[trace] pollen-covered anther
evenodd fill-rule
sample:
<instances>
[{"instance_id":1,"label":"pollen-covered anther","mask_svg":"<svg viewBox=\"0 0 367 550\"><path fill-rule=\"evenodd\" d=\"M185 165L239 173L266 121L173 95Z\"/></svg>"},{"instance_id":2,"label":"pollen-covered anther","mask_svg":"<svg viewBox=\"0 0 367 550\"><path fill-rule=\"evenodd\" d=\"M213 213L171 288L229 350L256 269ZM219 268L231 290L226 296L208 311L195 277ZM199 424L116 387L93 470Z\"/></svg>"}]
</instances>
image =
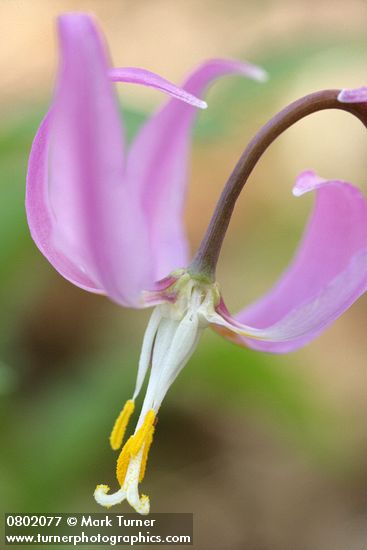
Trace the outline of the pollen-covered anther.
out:
<instances>
[{"instance_id":1,"label":"pollen-covered anther","mask_svg":"<svg viewBox=\"0 0 367 550\"><path fill-rule=\"evenodd\" d=\"M135 408L135 404L133 400L129 399L125 404L117 419L116 420L110 436L110 445L113 450L118 450L121 446L123 441L127 426Z\"/></svg>"},{"instance_id":2,"label":"pollen-covered anther","mask_svg":"<svg viewBox=\"0 0 367 550\"><path fill-rule=\"evenodd\" d=\"M131 436L125 444L121 452L117 461L116 475L121 487L124 484L126 475L131 459L137 456L141 450L142 452L142 457L139 475L139 482L143 479L146 467L149 450L152 443L155 427L156 412L151 408L146 415L143 423L134 435Z\"/></svg>"}]
</instances>

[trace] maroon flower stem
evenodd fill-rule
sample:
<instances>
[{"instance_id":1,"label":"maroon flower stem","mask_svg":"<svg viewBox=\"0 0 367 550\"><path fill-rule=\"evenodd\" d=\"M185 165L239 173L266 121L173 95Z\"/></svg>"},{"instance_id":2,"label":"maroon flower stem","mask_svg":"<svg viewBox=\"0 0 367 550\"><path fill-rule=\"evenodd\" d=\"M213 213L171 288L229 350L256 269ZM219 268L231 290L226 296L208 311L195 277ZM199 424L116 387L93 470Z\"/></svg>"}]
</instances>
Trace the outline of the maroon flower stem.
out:
<instances>
[{"instance_id":1,"label":"maroon flower stem","mask_svg":"<svg viewBox=\"0 0 367 550\"><path fill-rule=\"evenodd\" d=\"M253 138L244 151L229 178L222 192L206 232L198 250L189 268L190 273L201 275L211 280L215 280L215 271L222 244L228 227L235 204L249 176L262 155L273 141L288 128L301 119L315 112L328 109L337 109L347 111L361 120L367 128L367 105L363 103L341 103L337 98L341 90L325 90L307 95L287 106L266 123Z\"/></svg>"}]
</instances>

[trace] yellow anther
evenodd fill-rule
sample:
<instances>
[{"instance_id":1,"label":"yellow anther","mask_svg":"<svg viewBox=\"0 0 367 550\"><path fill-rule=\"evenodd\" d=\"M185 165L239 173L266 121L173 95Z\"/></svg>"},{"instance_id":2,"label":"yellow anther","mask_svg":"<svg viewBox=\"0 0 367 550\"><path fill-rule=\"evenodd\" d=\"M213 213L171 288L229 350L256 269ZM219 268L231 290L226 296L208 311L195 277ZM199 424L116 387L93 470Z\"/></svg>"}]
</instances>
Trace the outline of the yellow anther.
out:
<instances>
[{"instance_id":1,"label":"yellow anther","mask_svg":"<svg viewBox=\"0 0 367 550\"><path fill-rule=\"evenodd\" d=\"M110 444L113 450L118 450L121 446L125 433L127 426L131 416L134 412L135 404L133 400L128 400L125 404L121 412L116 420L110 436Z\"/></svg>"},{"instance_id":2,"label":"yellow anther","mask_svg":"<svg viewBox=\"0 0 367 550\"><path fill-rule=\"evenodd\" d=\"M143 479L145 474L148 456L151 445L153 441L154 432L155 430L154 426L151 426L151 428L147 436L144 446L142 461L139 476L139 481L140 483Z\"/></svg>"},{"instance_id":3,"label":"yellow anther","mask_svg":"<svg viewBox=\"0 0 367 550\"><path fill-rule=\"evenodd\" d=\"M121 487L125 480L126 474L131 458L137 455L143 446L144 445L143 453L139 476L139 482L143 479L146 467L149 450L152 443L154 432L154 424L156 416L154 410L149 410L142 425L137 432L128 439L123 448L118 458L117 462L116 475Z\"/></svg>"},{"instance_id":4,"label":"yellow anther","mask_svg":"<svg viewBox=\"0 0 367 550\"><path fill-rule=\"evenodd\" d=\"M122 488L131 457L130 447L131 447L132 440L134 436L131 436L127 441L124 446L117 460L116 473L117 480Z\"/></svg>"},{"instance_id":5,"label":"yellow anther","mask_svg":"<svg viewBox=\"0 0 367 550\"><path fill-rule=\"evenodd\" d=\"M154 423L156 415L154 410L150 409L146 415L143 423L139 430L134 434L133 438L134 440L131 447L131 452L133 456L137 455L142 446L146 439Z\"/></svg>"}]
</instances>

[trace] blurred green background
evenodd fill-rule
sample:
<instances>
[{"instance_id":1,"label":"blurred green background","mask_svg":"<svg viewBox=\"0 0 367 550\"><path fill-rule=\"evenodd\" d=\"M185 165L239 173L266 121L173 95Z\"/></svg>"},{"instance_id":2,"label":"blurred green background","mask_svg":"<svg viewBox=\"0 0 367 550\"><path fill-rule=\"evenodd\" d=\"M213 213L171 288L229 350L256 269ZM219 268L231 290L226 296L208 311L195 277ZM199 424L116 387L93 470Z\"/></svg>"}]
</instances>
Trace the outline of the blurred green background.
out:
<instances>
[{"instance_id":1,"label":"blurred green background","mask_svg":"<svg viewBox=\"0 0 367 550\"><path fill-rule=\"evenodd\" d=\"M51 98L57 58L54 18L63 11L83 10L95 13L107 38L115 66L143 66L177 82L196 64L207 57L233 56L260 64L268 70L271 80L262 86L236 77L221 80L208 94L209 109L201 114L195 128L187 219L193 250L199 243L226 178L252 135L271 115L297 97L321 88L361 86L367 83L367 6L363 0L339 1L144 0L0 0L1 52L0 127L0 391L1 425L0 491L2 511L102 512L91 497L97 482L114 485L115 456L108 447L108 436L116 415L132 392L142 337L149 313L122 309L103 298L89 294L64 281L38 252L28 233L23 204L27 159L34 134ZM318 339L302 350L286 356L271 356L238 348L207 330L195 354L172 388L165 401L142 490L151 496L152 511L192 511L195 515L195 549L260 550L359 550L367 546L367 410L366 327L367 301L365 296ZM327 112L306 119L283 135L261 160L239 202L225 242L218 277L227 303L234 311L262 294L276 279L291 258L312 205L312 197L294 198L290 191L297 173L311 167L327 178L341 177L367 190L367 134L359 123L344 113ZM131 86L119 87L128 134L131 138L145 117L165 99L158 92ZM117 510L128 512L126 503Z\"/></svg>"}]
</instances>

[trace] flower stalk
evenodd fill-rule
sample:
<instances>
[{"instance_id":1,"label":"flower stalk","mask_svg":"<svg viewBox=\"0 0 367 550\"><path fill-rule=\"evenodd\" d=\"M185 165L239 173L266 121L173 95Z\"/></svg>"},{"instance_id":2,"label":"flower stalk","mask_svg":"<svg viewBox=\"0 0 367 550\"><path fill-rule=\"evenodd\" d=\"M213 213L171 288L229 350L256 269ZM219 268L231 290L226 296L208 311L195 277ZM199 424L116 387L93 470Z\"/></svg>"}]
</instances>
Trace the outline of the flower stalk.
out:
<instances>
[{"instance_id":1,"label":"flower stalk","mask_svg":"<svg viewBox=\"0 0 367 550\"><path fill-rule=\"evenodd\" d=\"M252 171L263 154L272 143L279 136L287 129L306 116L319 111L330 109L344 110L355 116L367 127L367 103L345 103L340 101L341 90L334 89L315 92L298 99L280 111L262 127L250 142L244 151L227 181L221 194L206 232L197 252L189 268L190 273L204 275L211 281L215 281L215 270L223 242L236 202Z\"/></svg>"}]
</instances>

